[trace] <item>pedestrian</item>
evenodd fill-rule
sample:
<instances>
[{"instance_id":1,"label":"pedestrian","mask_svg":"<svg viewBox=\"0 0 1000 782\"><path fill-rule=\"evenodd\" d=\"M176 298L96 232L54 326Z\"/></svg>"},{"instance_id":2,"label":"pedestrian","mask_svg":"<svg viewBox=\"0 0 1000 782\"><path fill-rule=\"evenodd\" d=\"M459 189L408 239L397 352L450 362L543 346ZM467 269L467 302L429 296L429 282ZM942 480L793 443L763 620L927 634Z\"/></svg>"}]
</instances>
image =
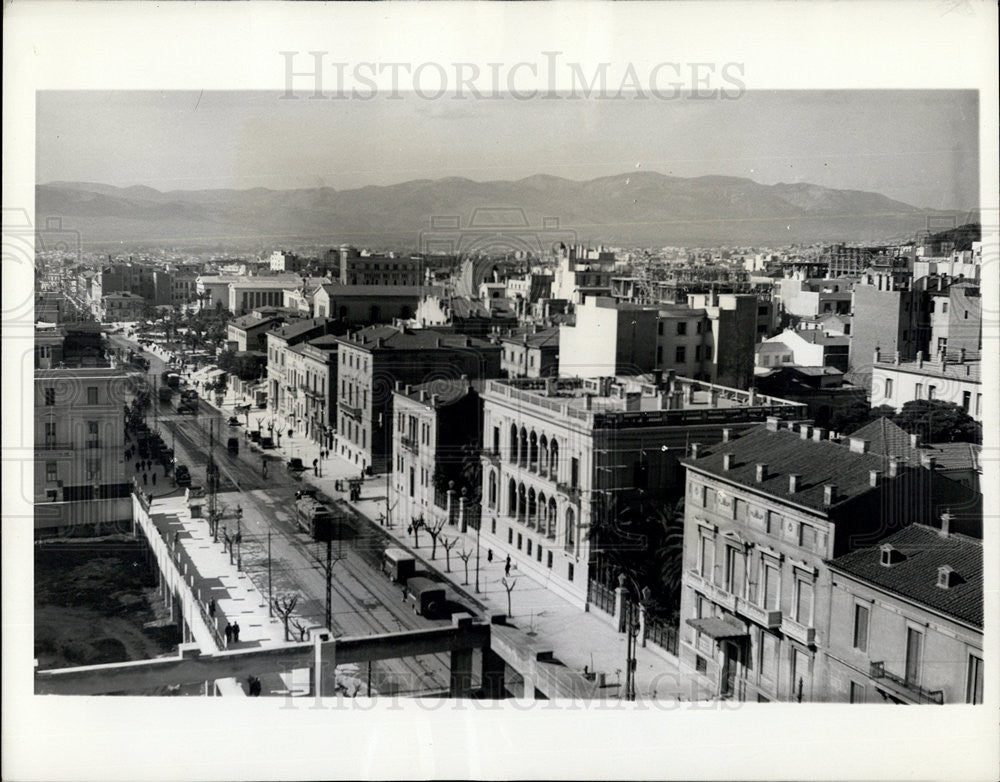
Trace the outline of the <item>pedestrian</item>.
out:
<instances>
[{"instance_id":1,"label":"pedestrian","mask_svg":"<svg viewBox=\"0 0 1000 782\"><path fill-rule=\"evenodd\" d=\"M488 550L487 557L487 561L492 563L493 559L493 553L491 548L489 548Z\"/></svg>"},{"instance_id":2,"label":"pedestrian","mask_svg":"<svg viewBox=\"0 0 1000 782\"><path fill-rule=\"evenodd\" d=\"M135 464L135 470L137 474L140 472L140 463L137 461Z\"/></svg>"},{"instance_id":3,"label":"pedestrian","mask_svg":"<svg viewBox=\"0 0 1000 782\"><path fill-rule=\"evenodd\" d=\"M209 602L208 608L210 617L214 618L216 610L216 603L213 597Z\"/></svg>"},{"instance_id":4,"label":"pedestrian","mask_svg":"<svg viewBox=\"0 0 1000 782\"><path fill-rule=\"evenodd\" d=\"M226 640L227 648L232 640L233 636L233 629L231 623L227 622L224 632Z\"/></svg>"},{"instance_id":5,"label":"pedestrian","mask_svg":"<svg viewBox=\"0 0 1000 782\"><path fill-rule=\"evenodd\" d=\"M408 585L404 585L402 593L402 602L406 602L408 595Z\"/></svg>"},{"instance_id":6,"label":"pedestrian","mask_svg":"<svg viewBox=\"0 0 1000 782\"><path fill-rule=\"evenodd\" d=\"M240 627L238 621L233 623L232 631L233 635L234 642L239 642Z\"/></svg>"},{"instance_id":7,"label":"pedestrian","mask_svg":"<svg viewBox=\"0 0 1000 782\"><path fill-rule=\"evenodd\" d=\"M506 558L505 567L505 576L509 576L511 568L511 560L509 554Z\"/></svg>"},{"instance_id":8,"label":"pedestrian","mask_svg":"<svg viewBox=\"0 0 1000 782\"><path fill-rule=\"evenodd\" d=\"M154 486L156 485L157 477L155 471L152 474L152 485Z\"/></svg>"},{"instance_id":9,"label":"pedestrian","mask_svg":"<svg viewBox=\"0 0 1000 782\"><path fill-rule=\"evenodd\" d=\"M148 474L145 472L143 472L143 483L145 486L148 482Z\"/></svg>"},{"instance_id":10,"label":"pedestrian","mask_svg":"<svg viewBox=\"0 0 1000 782\"><path fill-rule=\"evenodd\" d=\"M175 531L174 537L173 539L174 547L178 546L179 540L179 531Z\"/></svg>"}]
</instances>

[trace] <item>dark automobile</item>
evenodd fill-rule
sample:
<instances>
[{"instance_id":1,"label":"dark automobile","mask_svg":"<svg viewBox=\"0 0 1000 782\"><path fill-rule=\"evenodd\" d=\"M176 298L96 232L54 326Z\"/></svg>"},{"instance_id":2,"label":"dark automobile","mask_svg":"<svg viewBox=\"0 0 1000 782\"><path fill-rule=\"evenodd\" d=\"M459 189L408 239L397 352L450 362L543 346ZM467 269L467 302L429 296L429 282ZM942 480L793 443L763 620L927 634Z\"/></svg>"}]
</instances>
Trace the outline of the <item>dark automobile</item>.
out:
<instances>
[{"instance_id":1,"label":"dark automobile","mask_svg":"<svg viewBox=\"0 0 1000 782\"><path fill-rule=\"evenodd\" d=\"M234 437L229 437L227 443L227 449L229 453L234 455L238 455L239 451L239 442L238 438Z\"/></svg>"},{"instance_id":2,"label":"dark automobile","mask_svg":"<svg viewBox=\"0 0 1000 782\"><path fill-rule=\"evenodd\" d=\"M228 420L228 426L240 426L240 420L235 416L230 416Z\"/></svg>"},{"instance_id":3,"label":"dark automobile","mask_svg":"<svg viewBox=\"0 0 1000 782\"><path fill-rule=\"evenodd\" d=\"M273 437L269 436L261 436L259 442L261 447L265 449L272 449L276 447L274 443Z\"/></svg>"},{"instance_id":4,"label":"dark automobile","mask_svg":"<svg viewBox=\"0 0 1000 782\"><path fill-rule=\"evenodd\" d=\"M301 458L293 457L288 460L286 467L289 472L301 472L307 469L306 468Z\"/></svg>"},{"instance_id":5,"label":"dark automobile","mask_svg":"<svg viewBox=\"0 0 1000 782\"><path fill-rule=\"evenodd\" d=\"M175 468L175 481L177 485L183 487L191 485L191 476L188 467L182 464L178 464Z\"/></svg>"}]
</instances>

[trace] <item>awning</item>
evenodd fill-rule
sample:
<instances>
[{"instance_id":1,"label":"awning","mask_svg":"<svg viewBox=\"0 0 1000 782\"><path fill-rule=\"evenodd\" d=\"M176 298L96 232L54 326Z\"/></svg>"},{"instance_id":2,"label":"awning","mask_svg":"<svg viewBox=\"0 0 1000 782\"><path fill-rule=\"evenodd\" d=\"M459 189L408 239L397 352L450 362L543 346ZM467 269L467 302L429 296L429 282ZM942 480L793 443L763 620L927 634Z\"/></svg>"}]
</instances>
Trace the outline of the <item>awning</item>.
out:
<instances>
[{"instance_id":1,"label":"awning","mask_svg":"<svg viewBox=\"0 0 1000 782\"><path fill-rule=\"evenodd\" d=\"M731 638L744 637L748 635L746 624L732 617L708 617L706 618L690 618L686 620L688 624L703 633L716 640Z\"/></svg>"}]
</instances>

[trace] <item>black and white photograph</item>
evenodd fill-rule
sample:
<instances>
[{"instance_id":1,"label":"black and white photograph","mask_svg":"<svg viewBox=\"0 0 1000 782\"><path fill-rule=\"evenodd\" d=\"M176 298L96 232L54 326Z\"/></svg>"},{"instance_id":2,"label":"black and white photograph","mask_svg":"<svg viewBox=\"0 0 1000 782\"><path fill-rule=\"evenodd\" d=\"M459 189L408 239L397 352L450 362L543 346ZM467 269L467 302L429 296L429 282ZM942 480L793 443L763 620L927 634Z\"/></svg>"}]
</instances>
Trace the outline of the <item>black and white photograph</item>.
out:
<instances>
[{"instance_id":1,"label":"black and white photograph","mask_svg":"<svg viewBox=\"0 0 1000 782\"><path fill-rule=\"evenodd\" d=\"M669 9L594 4L561 30L551 14L471 5L377 12L322 3L303 10L270 49L258 48L263 20L296 16L295 4L196 4L156 12L180 36L196 5L225 12L213 23L224 44L227 22L247 21L247 38L207 52L208 26L183 44L157 32L168 66L133 61L82 3L79 34L36 9L23 18L46 66L19 92L20 136L4 145L4 684L33 726L34 754L18 753L9 778L992 778L996 757L997 112L994 7L979 3L899 4L879 22L886 49L840 52L845 62L867 52L875 72L835 81L822 68L773 81L773 69L808 67L724 43L735 33L731 19L710 56L657 49L648 30L634 52L606 42L595 21L670 20ZM883 60L921 47L895 37L912 20L954 55L966 44L966 80L898 73ZM822 12L799 22L788 58L808 51L810 31L828 68L839 47ZM710 39L723 7L742 13L759 4L719 4L679 16ZM494 52L485 20L513 41L519 23L540 22L506 57ZM104 16L136 34L140 3L103 4ZM981 754L913 769L940 758L960 732ZM79 730L65 756L46 758L57 735ZM808 762L841 756L851 738L867 743L838 766ZM445 32L438 50L434 23L452 19L468 36ZM757 44L783 40L774 29L753 29ZM81 74L58 73L81 51Z\"/></svg>"}]
</instances>

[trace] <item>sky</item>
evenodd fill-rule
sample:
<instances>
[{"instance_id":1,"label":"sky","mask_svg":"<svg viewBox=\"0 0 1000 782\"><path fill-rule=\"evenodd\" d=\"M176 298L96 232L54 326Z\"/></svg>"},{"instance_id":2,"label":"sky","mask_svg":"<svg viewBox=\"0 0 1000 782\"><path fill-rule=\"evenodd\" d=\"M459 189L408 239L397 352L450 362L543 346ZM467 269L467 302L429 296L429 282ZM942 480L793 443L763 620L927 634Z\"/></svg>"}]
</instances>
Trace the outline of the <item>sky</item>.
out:
<instances>
[{"instance_id":1,"label":"sky","mask_svg":"<svg viewBox=\"0 0 1000 782\"><path fill-rule=\"evenodd\" d=\"M121 186L144 185L163 190L332 187L339 190L453 176L481 181L512 180L543 173L581 181L640 169L681 177L720 175L747 177L761 183L806 182L829 187L873 191L921 208L969 210L979 201L978 100L973 91L797 91L747 92L735 100L427 100L409 95L400 100L288 101L271 92L190 92L184 91L38 92L36 122L36 181L88 181Z\"/></svg>"}]
</instances>

